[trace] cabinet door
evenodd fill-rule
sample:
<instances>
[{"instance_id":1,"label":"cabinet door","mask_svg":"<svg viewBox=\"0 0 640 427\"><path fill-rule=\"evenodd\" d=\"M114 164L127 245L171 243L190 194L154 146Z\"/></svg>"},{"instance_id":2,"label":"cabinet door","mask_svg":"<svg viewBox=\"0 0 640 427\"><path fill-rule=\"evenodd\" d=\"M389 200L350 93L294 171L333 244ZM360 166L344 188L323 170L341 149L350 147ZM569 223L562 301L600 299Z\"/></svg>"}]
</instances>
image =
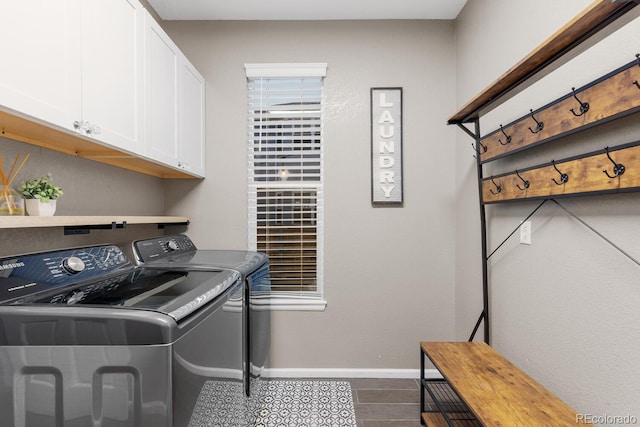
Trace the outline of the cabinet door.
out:
<instances>
[{"instance_id":1,"label":"cabinet door","mask_svg":"<svg viewBox=\"0 0 640 427\"><path fill-rule=\"evenodd\" d=\"M143 71L144 52L143 37L143 8L137 0L92 0L82 2L82 118L88 125L88 133L95 138L117 147L136 153L143 153L144 141L142 135L144 125L143 118Z\"/></svg>"},{"instance_id":2,"label":"cabinet door","mask_svg":"<svg viewBox=\"0 0 640 427\"><path fill-rule=\"evenodd\" d=\"M183 55L183 60L181 64L181 71L179 137L179 162L181 168L193 174L201 177L205 177L205 80L187 59Z\"/></svg>"},{"instance_id":3,"label":"cabinet door","mask_svg":"<svg viewBox=\"0 0 640 427\"><path fill-rule=\"evenodd\" d=\"M145 11L145 122L146 156L170 166L178 167L178 105L180 52L178 48L149 14Z\"/></svg>"},{"instance_id":4,"label":"cabinet door","mask_svg":"<svg viewBox=\"0 0 640 427\"><path fill-rule=\"evenodd\" d=\"M79 120L81 108L80 87L81 83L80 66L80 0L28 0L10 1L6 0L0 3L0 43L2 58L0 69L0 107L67 129L73 129L73 121Z\"/></svg>"}]
</instances>

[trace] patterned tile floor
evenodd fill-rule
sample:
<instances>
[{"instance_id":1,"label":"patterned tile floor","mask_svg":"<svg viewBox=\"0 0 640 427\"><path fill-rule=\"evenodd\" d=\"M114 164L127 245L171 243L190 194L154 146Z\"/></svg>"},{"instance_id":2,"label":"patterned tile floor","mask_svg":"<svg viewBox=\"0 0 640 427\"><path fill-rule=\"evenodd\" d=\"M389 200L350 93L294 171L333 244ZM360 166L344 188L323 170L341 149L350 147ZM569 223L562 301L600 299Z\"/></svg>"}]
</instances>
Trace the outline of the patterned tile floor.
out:
<instances>
[{"instance_id":1,"label":"patterned tile floor","mask_svg":"<svg viewBox=\"0 0 640 427\"><path fill-rule=\"evenodd\" d=\"M356 427L351 385L348 381L324 380L279 380L264 383L262 389L263 397L260 402L255 423L255 427L280 427L284 426L315 427Z\"/></svg>"},{"instance_id":2,"label":"patterned tile floor","mask_svg":"<svg viewBox=\"0 0 640 427\"><path fill-rule=\"evenodd\" d=\"M332 378L332 380L348 381L351 386L357 425L359 427L420 427L419 388L419 379L382 379L346 378L340 379Z\"/></svg>"},{"instance_id":3,"label":"patterned tile floor","mask_svg":"<svg viewBox=\"0 0 640 427\"><path fill-rule=\"evenodd\" d=\"M225 381L210 381L205 384L191 418L190 427L209 427L251 425L263 427L337 426L342 427L363 427L420 427L419 412L419 380L409 379L316 379L273 378L261 384L261 398L248 405L259 404L260 410L248 408L244 403L239 405L236 400L219 397L241 395L243 391L241 383ZM246 409L259 418L254 422L249 420Z\"/></svg>"}]
</instances>

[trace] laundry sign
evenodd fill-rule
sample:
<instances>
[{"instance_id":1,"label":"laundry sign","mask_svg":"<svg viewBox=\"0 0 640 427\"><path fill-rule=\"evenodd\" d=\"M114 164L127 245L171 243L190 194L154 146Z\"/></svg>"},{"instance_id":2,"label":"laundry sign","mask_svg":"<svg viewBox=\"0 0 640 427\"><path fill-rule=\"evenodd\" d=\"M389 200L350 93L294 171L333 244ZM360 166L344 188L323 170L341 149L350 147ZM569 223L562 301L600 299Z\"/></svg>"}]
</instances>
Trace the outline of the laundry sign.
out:
<instances>
[{"instance_id":1,"label":"laundry sign","mask_svg":"<svg viewBox=\"0 0 640 427\"><path fill-rule=\"evenodd\" d=\"M371 154L372 204L403 204L402 159L402 88L371 88Z\"/></svg>"}]
</instances>

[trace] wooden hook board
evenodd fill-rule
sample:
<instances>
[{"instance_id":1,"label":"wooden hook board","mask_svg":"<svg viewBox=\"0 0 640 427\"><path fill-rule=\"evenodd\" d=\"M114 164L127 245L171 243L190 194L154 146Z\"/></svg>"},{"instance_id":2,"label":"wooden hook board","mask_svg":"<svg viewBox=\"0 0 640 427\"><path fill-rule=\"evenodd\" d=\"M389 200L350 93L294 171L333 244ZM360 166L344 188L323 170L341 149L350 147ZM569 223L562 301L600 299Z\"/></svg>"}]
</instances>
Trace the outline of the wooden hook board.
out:
<instances>
[{"instance_id":1,"label":"wooden hook board","mask_svg":"<svg viewBox=\"0 0 640 427\"><path fill-rule=\"evenodd\" d=\"M608 171L609 175L613 176L614 163L607 157L605 150L589 153L580 157L555 162L558 172L551 163L518 171L520 178L515 171L511 173L483 179L482 184L482 191L483 203L488 204L519 200L563 197L584 194L640 191L640 141L631 146L627 145L622 148L615 148L609 149L609 154L616 163L624 165L625 172L616 177L610 179L604 171ZM561 173L568 175L568 181L558 186L553 180L561 182ZM525 181L530 182L527 188Z\"/></svg>"},{"instance_id":2,"label":"wooden hook board","mask_svg":"<svg viewBox=\"0 0 640 427\"><path fill-rule=\"evenodd\" d=\"M550 141L604 122L640 111L640 69L640 58L575 91L577 98L583 103L589 103L588 111L579 116L581 104L577 101L572 92L533 112L535 119L544 125L541 131L533 133L538 125L529 113L506 126L492 132L481 139L481 144L487 148L480 150L481 162L484 163ZM508 136L511 141L507 144Z\"/></svg>"}]
</instances>

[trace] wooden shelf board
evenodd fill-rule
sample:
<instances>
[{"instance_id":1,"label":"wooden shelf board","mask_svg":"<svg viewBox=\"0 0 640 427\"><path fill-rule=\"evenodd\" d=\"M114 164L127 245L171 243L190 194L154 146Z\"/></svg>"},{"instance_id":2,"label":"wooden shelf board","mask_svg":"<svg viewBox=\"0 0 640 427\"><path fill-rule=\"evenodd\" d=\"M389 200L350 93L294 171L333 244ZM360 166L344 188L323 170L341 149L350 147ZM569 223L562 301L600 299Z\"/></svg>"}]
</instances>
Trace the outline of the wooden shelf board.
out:
<instances>
[{"instance_id":1,"label":"wooden shelf board","mask_svg":"<svg viewBox=\"0 0 640 427\"><path fill-rule=\"evenodd\" d=\"M461 108L447 120L449 124L456 124L469 122L480 117L480 112L490 105L495 105L499 99L504 99L506 95L559 58L598 32L606 27L609 32L614 30L608 25L638 5L635 1L618 1L614 3L610 0L597 0L550 37Z\"/></svg>"},{"instance_id":2,"label":"wooden shelf board","mask_svg":"<svg viewBox=\"0 0 640 427\"><path fill-rule=\"evenodd\" d=\"M481 423L488 426L510 425L555 426L573 426L586 423L579 422L574 410L514 365L485 343L471 342L421 342L421 347L423 351Z\"/></svg>"},{"instance_id":3,"label":"wooden shelf board","mask_svg":"<svg viewBox=\"0 0 640 427\"><path fill-rule=\"evenodd\" d=\"M188 224L190 221L188 217L178 216L51 216L47 217L43 216L0 216L0 229L17 228L33 228L86 226L120 224L126 223L130 225L139 224Z\"/></svg>"},{"instance_id":4,"label":"wooden shelf board","mask_svg":"<svg viewBox=\"0 0 640 427\"><path fill-rule=\"evenodd\" d=\"M568 175L569 181L562 185L557 185L552 179L560 180L561 175L554 169L553 165L547 164L520 170L521 180L515 172L483 179L482 184L482 196L484 204L497 203L518 200L547 198L638 191L640 190L640 140L620 147L614 147L609 150L610 156L618 163L624 165L625 169L623 174L613 178L613 163L608 158L604 150L592 152L573 158L557 161L556 165L559 170ZM524 188L523 180L529 181L529 188ZM497 191L496 184L500 186L501 191ZM605 169L609 176L604 173Z\"/></svg>"},{"instance_id":5,"label":"wooden shelf board","mask_svg":"<svg viewBox=\"0 0 640 427\"><path fill-rule=\"evenodd\" d=\"M46 125L7 111L0 110L0 136L67 154L92 160L133 171L161 178L193 179L198 178L183 171L166 166L125 151L110 147L99 142L67 130Z\"/></svg>"},{"instance_id":6,"label":"wooden shelf board","mask_svg":"<svg viewBox=\"0 0 640 427\"><path fill-rule=\"evenodd\" d=\"M444 418L440 413L430 412L422 413L422 419L424 423L427 427L448 427L448 425Z\"/></svg>"}]
</instances>

